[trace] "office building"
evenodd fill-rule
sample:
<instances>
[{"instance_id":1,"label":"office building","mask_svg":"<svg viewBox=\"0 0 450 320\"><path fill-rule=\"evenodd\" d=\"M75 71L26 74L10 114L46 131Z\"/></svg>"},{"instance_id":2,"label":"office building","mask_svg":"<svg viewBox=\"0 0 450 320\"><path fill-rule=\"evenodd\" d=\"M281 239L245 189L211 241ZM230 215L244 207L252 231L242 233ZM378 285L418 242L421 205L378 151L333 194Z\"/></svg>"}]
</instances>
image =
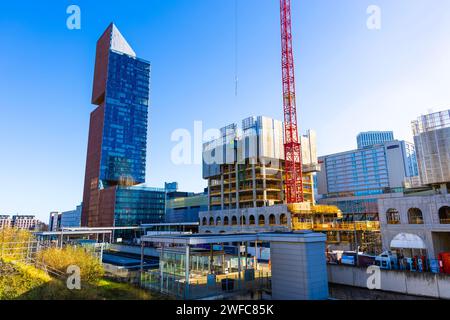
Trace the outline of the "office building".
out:
<instances>
[{"instance_id":1,"label":"office building","mask_svg":"<svg viewBox=\"0 0 450 320\"><path fill-rule=\"evenodd\" d=\"M142 185L145 181L146 165L148 111L149 105L150 63L139 58L114 24L111 24L100 38L97 45L92 101L97 107L91 114L81 222L82 226L97 227L125 226L162 222L164 218L165 189L148 188Z\"/></svg>"},{"instance_id":2,"label":"office building","mask_svg":"<svg viewBox=\"0 0 450 320\"><path fill-rule=\"evenodd\" d=\"M384 144L382 143L393 141L394 139L394 133L391 131L371 131L367 132L363 132L357 135L357 141L358 149L362 149L368 147L379 144Z\"/></svg>"},{"instance_id":3,"label":"office building","mask_svg":"<svg viewBox=\"0 0 450 320\"><path fill-rule=\"evenodd\" d=\"M81 204L77 206L75 210L66 211L61 213L61 227L66 228L73 228L80 227L81 225L82 204Z\"/></svg>"},{"instance_id":4,"label":"office building","mask_svg":"<svg viewBox=\"0 0 450 320\"><path fill-rule=\"evenodd\" d=\"M207 210L208 206L208 198L207 193L186 193L182 196L178 195L178 196L171 198L166 201L166 215L165 219L166 223L199 223L199 213Z\"/></svg>"},{"instance_id":5,"label":"office building","mask_svg":"<svg viewBox=\"0 0 450 320\"><path fill-rule=\"evenodd\" d=\"M396 193L402 193L407 183L412 183L417 172L416 159L414 146L408 142L395 140L359 149L321 157L318 159L322 169L318 174L318 191L321 198L318 203L338 206L344 214L344 219L352 221L378 220L378 208L377 201L381 198L390 197Z\"/></svg>"},{"instance_id":6,"label":"office building","mask_svg":"<svg viewBox=\"0 0 450 320\"><path fill-rule=\"evenodd\" d=\"M401 250L405 256L412 257L418 255L425 255L431 259L437 259L440 253L450 252L450 195L448 191L450 184L450 110L422 116L412 123L412 127L418 156L420 180L425 187L408 190L403 194L399 194L394 197L379 200L378 204L380 212L380 217L383 245L384 250Z\"/></svg>"},{"instance_id":7,"label":"office building","mask_svg":"<svg viewBox=\"0 0 450 320\"><path fill-rule=\"evenodd\" d=\"M61 228L61 222L62 214L63 213L54 211L50 213L49 222L49 231L59 231Z\"/></svg>"}]
</instances>

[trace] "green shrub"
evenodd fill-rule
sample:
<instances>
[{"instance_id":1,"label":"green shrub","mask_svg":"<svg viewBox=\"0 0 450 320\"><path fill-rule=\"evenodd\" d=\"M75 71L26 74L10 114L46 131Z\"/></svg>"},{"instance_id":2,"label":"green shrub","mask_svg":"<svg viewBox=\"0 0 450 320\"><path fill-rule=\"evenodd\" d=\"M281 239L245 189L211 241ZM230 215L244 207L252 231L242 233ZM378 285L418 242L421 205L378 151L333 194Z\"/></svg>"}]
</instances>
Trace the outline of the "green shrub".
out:
<instances>
[{"instance_id":1,"label":"green shrub","mask_svg":"<svg viewBox=\"0 0 450 320\"><path fill-rule=\"evenodd\" d=\"M55 269L63 273L66 273L69 266L74 265L79 267L81 272L81 278L82 282L95 283L104 276L104 270L100 260L81 247L67 247L62 249L52 248L44 250L38 253L37 261L41 262L53 269Z\"/></svg>"},{"instance_id":2,"label":"green shrub","mask_svg":"<svg viewBox=\"0 0 450 320\"><path fill-rule=\"evenodd\" d=\"M49 283L52 279L44 272L31 266L13 262L2 258L0 261L0 300L7 300L16 299L37 287L39 287Z\"/></svg>"}]
</instances>

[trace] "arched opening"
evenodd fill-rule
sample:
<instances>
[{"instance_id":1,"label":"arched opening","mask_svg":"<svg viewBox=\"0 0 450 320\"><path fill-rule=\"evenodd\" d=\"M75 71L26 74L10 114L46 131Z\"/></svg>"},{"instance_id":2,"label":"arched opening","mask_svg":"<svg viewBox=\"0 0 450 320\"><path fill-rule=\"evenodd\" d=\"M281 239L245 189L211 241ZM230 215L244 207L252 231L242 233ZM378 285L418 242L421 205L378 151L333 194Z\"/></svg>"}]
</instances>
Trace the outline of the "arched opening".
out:
<instances>
[{"instance_id":1,"label":"arched opening","mask_svg":"<svg viewBox=\"0 0 450 320\"><path fill-rule=\"evenodd\" d=\"M232 225L235 226L238 224L238 221L236 216L233 216L232 219Z\"/></svg>"},{"instance_id":2,"label":"arched opening","mask_svg":"<svg viewBox=\"0 0 450 320\"><path fill-rule=\"evenodd\" d=\"M202 225L205 226L207 225L207 219L205 216L202 221Z\"/></svg>"},{"instance_id":3,"label":"arched opening","mask_svg":"<svg viewBox=\"0 0 450 320\"><path fill-rule=\"evenodd\" d=\"M209 221L209 225L212 226L214 225L214 219L212 216Z\"/></svg>"},{"instance_id":4,"label":"arched opening","mask_svg":"<svg viewBox=\"0 0 450 320\"><path fill-rule=\"evenodd\" d=\"M400 214L398 210L393 208L390 208L386 213L387 223L392 225L396 224L400 224Z\"/></svg>"},{"instance_id":5,"label":"arched opening","mask_svg":"<svg viewBox=\"0 0 450 320\"><path fill-rule=\"evenodd\" d=\"M224 218L224 224L225 226L229 225L229 218L230 217L226 216Z\"/></svg>"},{"instance_id":6,"label":"arched opening","mask_svg":"<svg viewBox=\"0 0 450 320\"><path fill-rule=\"evenodd\" d=\"M448 206L444 206L439 209L439 214L440 224L450 224L450 207Z\"/></svg>"},{"instance_id":7,"label":"arched opening","mask_svg":"<svg viewBox=\"0 0 450 320\"><path fill-rule=\"evenodd\" d=\"M216 224L217 226L221 225L222 221L221 217L217 217L216 222Z\"/></svg>"},{"instance_id":8,"label":"arched opening","mask_svg":"<svg viewBox=\"0 0 450 320\"><path fill-rule=\"evenodd\" d=\"M287 225L288 223L287 219L287 215L285 214L281 214L280 219L280 224L283 225Z\"/></svg>"},{"instance_id":9,"label":"arched opening","mask_svg":"<svg viewBox=\"0 0 450 320\"><path fill-rule=\"evenodd\" d=\"M275 215L271 214L269 217L269 224L272 226L276 225L276 219Z\"/></svg>"},{"instance_id":10,"label":"arched opening","mask_svg":"<svg viewBox=\"0 0 450 320\"><path fill-rule=\"evenodd\" d=\"M408 211L408 220L409 224L424 224L423 215L421 210L417 208L410 208Z\"/></svg>"},{"instance_id":11,"label":"arched opening","mask_svg":"<svg viewBox=\"0 0 450 320\"><path fill-rule=\"evenodd\" d=\"M259 226L265 226L265 217L264 215L260 215L258 221Z\"/></svg>"},{"instance_id":12,"label":"arched opening","mask_svg":"<svg viewBox=\"0 0 450 320\"><path fill-rule=\"evenodd\" d=\"M256 224L255 221L255 217L252 215L250 215L249 220L249 225L255 225Z\"/></svg>"},{"instance_id":13,"label":"arched opening","mask_svg":"<svg viewBox=\"0 0 450 320\"><path fill-rule=\"evenodd\" d=\"M246 225L246 217L245 216L241 216L240 220L240 224L242 225Z\"/></svg>"}]
</instances>

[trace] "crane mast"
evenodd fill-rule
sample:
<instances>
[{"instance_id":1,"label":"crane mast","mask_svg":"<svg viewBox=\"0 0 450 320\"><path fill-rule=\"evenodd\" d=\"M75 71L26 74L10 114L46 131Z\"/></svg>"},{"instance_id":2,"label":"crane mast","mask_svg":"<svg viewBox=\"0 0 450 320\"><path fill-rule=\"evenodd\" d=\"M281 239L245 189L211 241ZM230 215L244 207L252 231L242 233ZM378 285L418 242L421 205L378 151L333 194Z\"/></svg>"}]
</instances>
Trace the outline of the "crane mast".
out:
<instances>
[{"instance_id":1,"label":"crane mast","mask_svg":"<svg viewBox=\"0 0 450 320\"><path fill-rule=\"evenodd\" d=\"M303 183L301 143L299 139L298 130L295 81L293 48L292 41L291 0L280 0L281 22L282 56L282 71L283 93L283 105L285 129L285 142L284 146L285 156L285 177L286 199L288 204L304 202Z\"/></svg>"}]
</instances>

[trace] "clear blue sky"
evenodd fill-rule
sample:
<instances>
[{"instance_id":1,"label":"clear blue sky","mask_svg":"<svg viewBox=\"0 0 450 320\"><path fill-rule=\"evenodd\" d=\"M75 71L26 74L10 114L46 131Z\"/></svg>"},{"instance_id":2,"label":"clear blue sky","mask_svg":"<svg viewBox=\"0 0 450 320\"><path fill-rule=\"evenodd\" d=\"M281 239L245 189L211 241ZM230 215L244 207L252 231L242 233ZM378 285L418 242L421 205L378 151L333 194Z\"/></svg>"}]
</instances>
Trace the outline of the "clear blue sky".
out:
<instances>
[{"instance_id":1,"label":"clear blue sky","mask_svg":"<svg viewBox=\"0 0 450 320\"><path fill-rule=\"evenodd\" d=\"M171 163L171 133L180 127L193 131L194 120L203 120L205 128L217 128L252 115L264 115L282 119L281 94L279 0L239 0L238 29L239 91L235 97L235 0L172 0L112 1L96 0L48 1L0 1L0 174L2 181L0 188L0 213L36 214L46 222L51 210L70 210L81 201L87 144L91 94L96 40L113 20L139 56L152 62L152 97L149 128L148 185L162 186L165 181L179 181L182 190L201 191L206 183L201 179L201 166L176 166ZM368 130L394 130L397 138L411 140L410 121L429 110L447 109L450 103L450 0L293 0L294 37L300 122L303 130L313 127L318 133L319 154L326 154L354 148L356 133ZM66 8L71 4L80 5L82 12L82 30L72 32L66 28ZM378 31L368 30L366 8L373 3L382 9L382 29Z\"/></svg>"}]
</instances>

